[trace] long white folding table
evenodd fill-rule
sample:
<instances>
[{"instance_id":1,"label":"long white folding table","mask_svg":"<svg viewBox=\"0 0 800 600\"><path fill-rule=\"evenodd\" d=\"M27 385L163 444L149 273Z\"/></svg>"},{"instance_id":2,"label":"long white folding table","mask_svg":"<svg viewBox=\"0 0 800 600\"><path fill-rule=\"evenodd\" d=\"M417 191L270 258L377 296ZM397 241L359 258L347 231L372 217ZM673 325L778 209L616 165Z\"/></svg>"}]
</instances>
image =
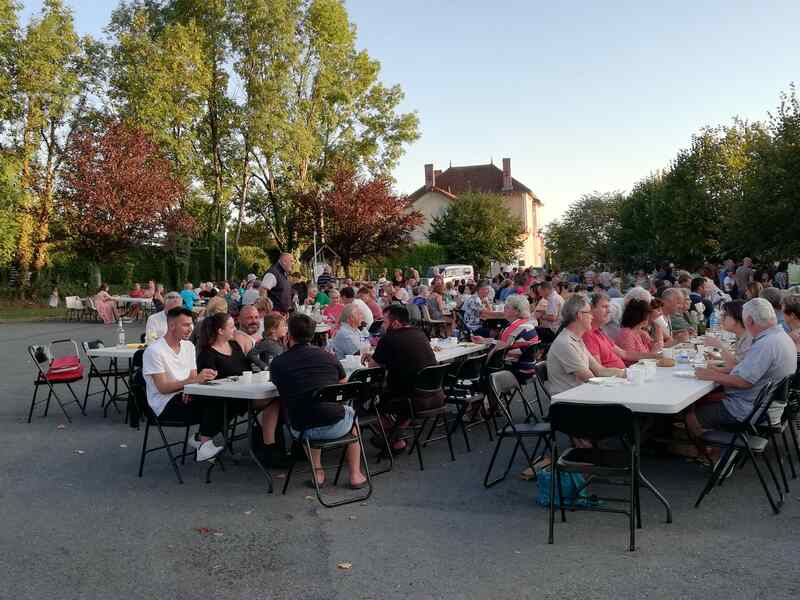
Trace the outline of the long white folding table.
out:
<instances>
[{"instance_id":1,"label":"long white folding table","mask_svg":"<svg viewBox=\"0 0 800 600\"><path fill-rule=\"evenodd\" d=\"M114 394L107 390L111 396L111 398L104 408L104 415L107 414L107 408L112 402L119 413L119 410L116 404L116 400L122 398L118 392L117 381L121 379L127 390L127 396L129 397L131 393L130 388L130 381L125 378L130 376L132 359L136 352L145 346L141 344L126 344L99 348L89 349L86 354L93 358L110 358L110 367L114 372ZM128 360L127 370L120 370L119 365L119 360Z\"/></svg>"},{"instance_id":2,"label":"long white folding table","mask_svg":"<svg viewBox=\"0 0 800 600\"><path fill-rule=\"evenodd\" d=\"M200 396L209 396L219 398L248 400L248 424L247 428L248 442L248 452L267 478L269 494L273 492L273 481L270 472L261 462L255 454L252 447L252 421L255 415L254 403L259 400L265 400L277 397L278 393L276 386L270 381L253 381L249 383L242 383L238 378L216 380L203 384L189 384L184 387L184 392L189 395ZM440 350L434 352L438 363L445 363L484 350L487 345L472 343L460 343L452 346L442 346ZM357 369L342 360L342 365L348 377Z\"/></svg>"},{"instance_id":3,"label":"long white folding table","mask_svg":"<svg viewBox=\"0 0 800 600\"><path fill-rule=\"evenodd\" d=\"M658 368L653 379L637 385L624 381L616 385L609 386L586 383L553 396L552 403L565 402L592 404L601 403L620 404L628 408L638 416L651 414L666 415L677 414L716 388L716 384L712 382L676 376L676 372L691 372L684 364L669 368ZM654 493L667 510L667 522L672 522L672 511L668 501L658 489L640 473L641 483Z\"/></svg>"}]
</instances>

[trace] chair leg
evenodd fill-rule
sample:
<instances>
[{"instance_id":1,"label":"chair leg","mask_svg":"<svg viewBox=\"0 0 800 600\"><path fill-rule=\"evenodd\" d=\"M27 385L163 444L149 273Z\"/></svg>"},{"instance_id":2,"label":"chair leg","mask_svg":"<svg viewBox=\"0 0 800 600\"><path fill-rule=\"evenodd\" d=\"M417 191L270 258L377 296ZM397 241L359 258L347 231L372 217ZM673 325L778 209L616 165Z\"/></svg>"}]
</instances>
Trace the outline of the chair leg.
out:
<instances>
[{"instance_id":1,"label":"chair leg","mask_svg":"<svg viewBox=\"0 0 800 600\"><path fill-rule=\"evenodd\" d=\"M141 454L138 475L141 479L143 472L143 468L145 460L149 433L150 424L149 419L146 422L145 430L144 434Z\"/></svg>"},{"instance_id":2,"label":"chair leg","mask_svg":"<svg viewBox=\"0 0 800 600\"><path fill-rule=\"evenodd\" d=\"M413 453L416 448L420 470L423 471L424 467L423 459L422 455L420 438L429 420L427 417L420 425L418 429L415 430L413 442L409 450L409 454Z\"/></svg>"},{"instance_id":3,"label":"chair leg","mask_svg":"<svg viewBox=\"0 0 800 600\"><path fill-rule=\"evenodd\" d=\"M444 425L444 429L446 436L451 457L451 461L456 461L453 448L451 435L449 426L448 425L447 412L444 408L441 414L442 414Z\"/></svg>"},{"instance_id":4,"label":"chair leg","mask_svg":"<svg viewBox=\"0 0 800 600\"><path fill-rule=\"evenodd\" d=\"M380 414L376 409L378 429L381 436L384 442L387 455L389 462L389 468L379 470L372 473L373 476L391 471L394 465L394 458L392 450L392 446L388 436L383 425L383 422ZM374 430L374 426L370 427L375 431Z\"/></svg>"},{"instance_id":5,"label":"chair leg","mask_svg":"<svg viewBox=\"0 0 800 600\"><path fill-rule=\"evenodd\" d=\"M548 543L553 545L554 541L555 501L555 478L557 475L556 458L554 455L554 461L551 470L551 476L549 492L549 512L548 510L549 524Z\"/></svg>"},{"instance_id":6,"label":"chair leg","mask_svg":"<svg viewBox=\"0 0 800 600\"><path fill-rule=\"evenodd\" d=\"M694 506L697 509L704 498L713 488L722 474L722 472L727 464L734 449L733 445L729 445L722 454L718 463L712 472Z\"/></svg>"},{"instance_id":7,"label":"chair leg","mask_svg":"<svg viewBox=\"0 0 800 600\"><path fill-rule=\"evenodd\" d=\"M66 409L65 405L55 391L51 385L51 394L56 400L58 404L68 421L71 423L71 419ZM49 408L50 394L48 397L48 402L46 408L45 417L47 413L47 408ZM69 387L68 383L66 387ZM79 401L78 403L79 407L80 405Z\"/></svg>"},{"instance_id":8,"label":"chair leg","mask_svg":"<svg viewBox=\"0 0 800 600\"><path fill-rule=\"evenodd\" d=\"M501 445L504 438L500 435L499 435L488 467L484 479L484 487L489 488L496 484L505 479L505 475L494 480L489 483L489 478Z\"/></svg>"},{"instance_id":9,"label":"chair leg","mask_svg":"<svg viewBox=\"0 0 800 600\"><path fill-rule=\"evenodd\" d=\"M181 464L185 466L185 458L187 453L187 449L190 430L190 426L187 426L186 428L184 440L182 448Z\"/></svg>"},{"instance_id":10,"label":"chair leg","mask_svg":"<svg viewBox=\"0 0 800 600\"><path fill-rule=\"evenodd\" d=\"M635 489L636 514L637 520L637 528L642 529L641 503L640 496L640 458L637 454L633 478L633 482Z\"/></svg>"},{"instance_id":11,"label":"chair leg","mask_svg":"<svg viewBox=\"0 0 800 600\"><path fill-rule=\"evenodd\" d=\"M748 444L745 443L746 450L749 457L753 464L755 470L763 489L772 508L774 514L778 514L780 510L770 492L766 481ZM771 471L768 461L765 461L769 467Z\"/></svg>"},{"instance_id":12,"label":"chair leg","mask_svg":"<svg viewBox=\"0 0 800 600\"><path fill-rule=\"evenodd\" d=\"M156 425L165 447L170 462L174 470L180 484L184 483L178 466L177 461L174 457L168 441L162 427L160 425Z\"/></svg>"},{"instance_id":13,"label":"chair leg","mask_svg":"<svg viewBox=\"0 0 800 600\"><path fill-rule=\"evenodd\" d=\"M797 473L795 467L791 449L789 442L787 438L787 429L791 429L791 422L788 422L786 428L781 433L781 437L783 446L793 479L797 479Z\"/></svg>"},{"instance_id":14,"label":"chair leg","mask_svg":"<svg viewBox=\"0 0 800 600\"><path fill-rule=\"evenodd\" d=\"M798 466L800 466L800 443L798 439L797 431L794 424L793 419L790 419L788 426L795 450L795 455L798 461Z\"/></svg>"},{"instance_id":15,"label":"chair leg","mask_svg":"<svg viewBox=\"0 0 800 600\"><path fill-rule=\"evenodd\" d=\"M554 466L552 473L556 478L556 483L558 487L558 495L561 517L561 523L566 522L566 516L565 505L566 503L563 492L563 487L560 475L562 473Z\"/></svg>"},{"instance_id":16,"label":"chair leg","mask_svg":"<svg viewBox=\"0 0 800 600\"><path fill-rule=\"evenodd\" d=\"M774 432L770 432L770 442L773 447L773 451L781 476L784 487L785 493L790 493L786 472L784 468L783 451L779 446Z\"/></svg>"},{"instance_id":17,"label":"chair leg","mask_svg":"<svg viewBox=\"0 0 800 600\"><path fill-rule=\"evenodd\" d=\"M39 387L38 383L34 383L34 392L31 404L29 410L27 421L30 425L32 418L32 416L36 402Z\"/></svg>"},{"instance_id":18,"label":"chair leg","mask_svg":"<svg viewBox=\"0 0 800 600\"><path fill-rule=\"evenodd\" d=\"M295 464L297 461L296 459L292 459L290 463L285 477L284 484L282 490L282 495L285 495L287 490L290 479L294 469ZM313 471L312 474L313 476Z\"/></svg>"},{"instance_id":19,"label":"chair leg","mask_svg":"<svg viewBox=\"0 0 800 600\"><path fill-rule=\"evenodd\" d=\"M48 392L48 396L45 403L45 408L42 416L47 417L49 410L50 403L53 393L53 391L52 386L48 386L49 388ZM68 422L71 422L69 418L68 416Z\"/></svg>"},{"instance_id":20,"label":"chair leg","mask_svg":"<svg viewBox=\"0 0 800 600\"><path fill-rule=\"evenodd\" d=\"M83 416L87 416L82 405L78 397L75 392L71 386L71 384L67 383L66 385L72 395L74 399L75 404L77 405L80 411Z\"/></svg>"},{"instance_id":21,"label":"chair leg","mask_svg":"<svg viewBox=\"0 0 800 600\"><path fill-rule=\"evenodd\" d=\"M345 461L347 450L347 446L345 446L342 451L333 483L334 486L338 485L338 481Z\"/></svg>"},{"instance_id":22,"label":"chair leg","mask_svg":"<svg viewBox=\"0 0 800 600\"><path fill-rule=\"evenodd\" d=\"M777 493L777 498L776 498L778 506L782 504L784 500L784 495L781 487L775 472L768 458L766 450L761 454L762 459L766 466L775 486ZM754 464L756 459L753 459Z\"/></svg>"}]
</instances>

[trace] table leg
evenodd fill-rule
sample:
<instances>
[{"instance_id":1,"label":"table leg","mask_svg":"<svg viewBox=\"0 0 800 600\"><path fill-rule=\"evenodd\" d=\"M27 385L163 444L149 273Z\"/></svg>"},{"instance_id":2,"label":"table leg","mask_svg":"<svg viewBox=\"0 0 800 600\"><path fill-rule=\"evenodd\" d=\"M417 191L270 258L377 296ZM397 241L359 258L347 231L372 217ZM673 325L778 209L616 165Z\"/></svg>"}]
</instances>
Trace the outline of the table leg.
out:
<instances>
[{"instance_id":1,"label":"table leg","mask_svg":"<svg viewBox=\"0 0 800 600\"><path fill-rule=\"evenodd\" d=\"M662 504L665 508L667 513L666 523L673 523L671 505L662 493L642 474L640 466L637 465L637 475L639 480L642 485L651 491ZM639 417L636 417L635 422L637 429L640 427Z\"/></svg>"},{"instance_id":2,"label":"table leg","mask_svg":"<svg viewBox=\"0 0 800 600\"><path fill-rule=\"evenodd\" d=\"M273 493L273 479L270 472L262 463L257 456L254 450L254 445L252 431L252 423L255 418L254 403L251 398L248 402L248 414L247 429L248 443L247 445L249 454L261 470L266 478L268 483L268 493Z\"/></svg>"}]
</instances>

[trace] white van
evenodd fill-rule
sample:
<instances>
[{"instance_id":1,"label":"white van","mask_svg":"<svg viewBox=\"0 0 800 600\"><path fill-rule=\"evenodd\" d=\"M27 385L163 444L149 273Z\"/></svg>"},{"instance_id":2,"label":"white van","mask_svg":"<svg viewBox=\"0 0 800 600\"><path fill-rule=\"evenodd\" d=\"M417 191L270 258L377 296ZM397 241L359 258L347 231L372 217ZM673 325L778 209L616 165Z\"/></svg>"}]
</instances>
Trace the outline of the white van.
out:
<instances>
[{"instance_id":1,"label":"white van","mask_svg":"<svg viewBox=\"0 0 800 600\"><path fill-rule=\"evenodd\" d=\"M425 284L429 285L433 278L437 275L441 275L445 284L451 281L470 280L474 280L474 270L472 266L467 265L442 264L444 265L435 265L429 268L426 274Z\"/></svg>"}]
</instances>

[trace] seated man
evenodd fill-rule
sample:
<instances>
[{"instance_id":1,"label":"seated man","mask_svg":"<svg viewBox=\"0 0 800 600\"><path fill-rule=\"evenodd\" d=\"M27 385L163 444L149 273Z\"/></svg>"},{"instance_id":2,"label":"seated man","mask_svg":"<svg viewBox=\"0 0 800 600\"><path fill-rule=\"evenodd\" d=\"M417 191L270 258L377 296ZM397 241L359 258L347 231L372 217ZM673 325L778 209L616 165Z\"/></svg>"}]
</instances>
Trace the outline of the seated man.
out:
<instances>
[{"instance_id":1,"label":"seated man","mask_svg":"<svg viewBox=\"0 0 800 600\"><path fill-rule=\"evenodd\" d=\"M361 299L357 298L354 288L350 287L344 287L340 292L341 300L344 305L354 305L358 308L362 318L361 322L364 324L364 329L368 331L374 320L372 311L370 309Z\"/></svg>"},{"instance_id":2,"label":"seated man","mask_svg":"<svg viewBox=\"0 0 800 600\"><path fill-rule=\"evenodd\" d=\"M741 424L752 412L754 401L763 387L769 383L777 384L786 377L795 373L797 366L797 353L793 341L777 323L775 312L768 300L756 297L747 302L741 311L745 327L754 340L742 359L729 373L709 368L695 369L697 379L714 382L724 386L724 396L721 401L712 401L692 406L687 413L687 426L696 437L700 437L705 429L717 429L724 426Z\"/></svg>"},{"instance_id":3,"label":"seated man","mask_svg":"<svg viewBox=\"0 0 800 600\"><path fill-rule=\"evenodd\" d=\"M563 328L551 346L547 355L548 385L550 393L554 395L580 385L595 376L613 376L624 377L626 372L624 368L604 368L588 351L583 341L584 334L591 330L593 314L589 300L583 294L575 294L564 303L561 313Z\"/></svg>"},{"instance_id":4,"label":"seated man","mask_svg":"<svg viewBox=\"0 0 800 600\"><path fill-rule=\"evenodd\" d=\"M263 331L263 321L256 306L251 304L242 307L238 317L239 326L234 338L241 347L245 354L248 354L261 339L259 331Z\"/></svg>"},{"instance_id":5,"label":"seated man","mask_svg":"<svg viewBox=\"0 0 800 600\"><path fill-rule=\"evenodd\" d=\"M677 328L673 328L676 324L677 320L672 318L679 316L684 310L686 302L683 294L679 288L667 288L662 292L661 299L663 303L662 310L662 317L656 324L661 325L665 334L664 346L671 346L680 343L686 342L691 337L691 333L688 327L681 328L681 324L677 322Z\"/></svg>"},{"instance_id":6,"label":"seated man","mask_svg":"<svg viewBox=\"0 0 800 600\"><path fill-rule=\"evenodd\" d=\"M659 354L652 352L644 352L623 349L610 339L603 329L610 321L611 308L609 296L602 292L597 292L592 295L591 304L592 318L591 329L583 334L582 339L589 352L604 368L625 369L626 363L631 364L643 358L657 358Z\"/></svg>"},{"instance_id":7,"label":"seated man","mask_svg":"<svg viewBox=\"0 0 800 600\"><path fill-rule=\"evenodd\" d=\"M199 300L199 297L194 290L192 282L186 282L183 289L180 293L185 308L192 310L196 301Z\"/></svg>"},{"instance_id":8,"label":"seated man","mask_svg":"<svg viewBox=\"0 0 800 600\"><path fill-rule=\"evenodd\" d=\"M462 303L461 308L463 315L463 321L466 328L471 335L482 337L491 337L494 332L489 328L482 324L482 319L493 311L489 299L489 292L491 289L491 284L486 280L482 280L477 287L477 294L471 295Z\"/></svg>"},{"instance_id":9,"label":"seated man","mask_svg":"<svg viewBox=\"0 0 800 600\"><path fill-rule=\"evenodd\" d=\"M223 404L216 399L202 396L188 397L182 391L185 385L213 380L217 375L216 371L207 368L197 373L195 347L187 340L192 331L192 313L187 309L178 306L167 313L168 328L166 334L148 346L144 353L142 373L146 383L148 404L157 416L166 420L184 421L188 425L199 423L199 439L191 437L188 442L196 451L196 461L208 460L218 455L224 448L215 445L212 438L222 431L223 417Z\"/></svg>"},{"instance_id":10,"label":"seated man","mask_svg":"<svg viewBox=\"0 0 800 600\"><path fill-rule=\"evenodd\" d=\"M339 327L330 344L330 349L332 349L339 360L343 359L345 356L355 354L360 351L362 340L362 335L359 329L362 319L361 312L356 305L351 304L344 307L341 312L339 320Z\"/></svg>"},{"instance_id":11,"label":"seated man","mask_svg":"<svg viewBox=\"0 0 800 600\"><path fill-rule=\"evenodd\" d=\"M380 339L372 356L362 357L362 362L372 367L379 366L387 369L386 391L382 399L382 411L386 414L393 414L399 417L396 429L405 425L410 417L408 399L412 400L415 410L429 410L443 406L444 394L438 394L413 397L415 377L422 368L438 364L428 339L422 330L409 324L409 316L405 305L392 304L384 309L383 329L385 333ZM405 448L405 442L400 440L394 442L393 448L399 451Z\"/></svg>"},{"instance_id":12,"label":"seated man","mask_svg":"<svg viewBox=\"0 0 800 600\"><path fill-rule=\"evenodd\" d=\"M326 351L311 344L315 333L316 322L305 314L294 314L288 321L288 350L273 359L270 365L271 380L276 386L281 399L288 412L290 428L293 436L297 439L301 434L309 440L334 440L356 431L354 410L350 407L334 403L321 403L316 401L315 394L320 388L346 382L344 371L338 360ZM359 444L354 442L348 446L346 453L351 487L355 489L363 487L367 481L361 470ZM325 483L325 474L321 464L321 454L319 450L312 450L310 458L317 483L321 486Z\"/></svg>"},{"instance_id":13,"label":"seated man","mask_svg":"<svg viewBox=\"0 0 800 600\"><path fill-rule=\"evenodd\" d=\"M374 321L382 318L382 310L376 301L372 292L368 287L362 286L358 291L357 295L359 299L365 303L372 313Z\"/></svg>"},{"instance_id":14,"label":"seated man","mask_svg":"<svg viewBox=\"0 0 800 600\"><path fill-rule=\"evenodd\" d=\"M145 339L146 343L151 343L164 336L167 331L167 314L171 309L182 306L183 301L178 292L173 291L168 293L164 296L164 309L149 316L146 323L146 328Z\"/></svg>"}]
</instances>

